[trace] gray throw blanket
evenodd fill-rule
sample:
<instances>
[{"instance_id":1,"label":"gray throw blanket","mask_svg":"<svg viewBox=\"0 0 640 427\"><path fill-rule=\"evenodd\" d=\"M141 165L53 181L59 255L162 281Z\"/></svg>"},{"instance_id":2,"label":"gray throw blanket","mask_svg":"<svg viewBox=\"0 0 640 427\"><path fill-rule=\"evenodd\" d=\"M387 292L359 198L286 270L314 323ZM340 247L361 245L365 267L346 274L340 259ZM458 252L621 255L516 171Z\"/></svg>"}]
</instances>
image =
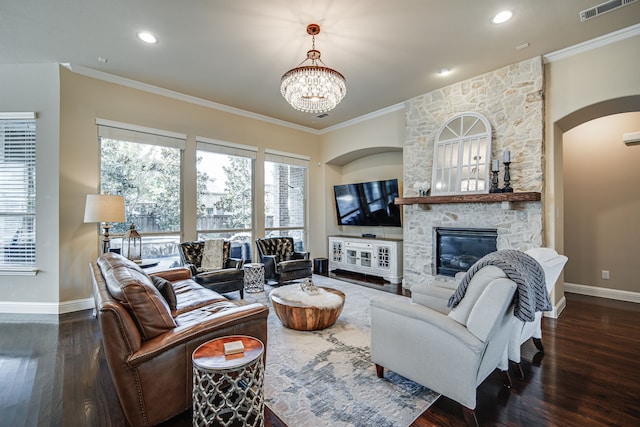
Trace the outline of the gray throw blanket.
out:
<instances>
[{"instance_id":1,"label":"gray throw blanket","mask_svg":"<svg viewBox=\"0 0 640 427\"><path fill-rule=\"evenodd\" d=\"M476 262L466 273L455 292L448 301L448 306L454 308L465 295L468 285L475 273L485 266L492 265L502 269L508 278L514 281L517 285L517 290L514 301L514 315L519 319L526 322L535 321L535 311L550 311L552 307L546 288L544 271L539 263L529 255L516 250L502 250L488 254Z\"/></svg>"}]
</instances>

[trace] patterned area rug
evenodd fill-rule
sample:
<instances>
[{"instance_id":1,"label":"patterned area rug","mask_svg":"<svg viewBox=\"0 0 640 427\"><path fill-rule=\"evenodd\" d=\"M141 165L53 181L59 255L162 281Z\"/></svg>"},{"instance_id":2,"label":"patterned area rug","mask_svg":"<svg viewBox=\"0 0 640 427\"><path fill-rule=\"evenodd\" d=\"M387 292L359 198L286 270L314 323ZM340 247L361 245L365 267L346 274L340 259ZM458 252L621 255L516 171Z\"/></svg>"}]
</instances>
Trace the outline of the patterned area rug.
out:
<instances>
[{"instance_id":1,"label":"patterned area rug","mask_svg":"<svg viewBox=\"0 0 640 427\"><path fill-rule=\"evenodd\" d=\"M270 408L290 427L303 426L408 426L440 395L390 371L385 371L385 379L380 379L376 376L374 364L370 361L370 299L375 295L381 295L381 291L321 276L313 275L314 284L338 289L345 293L346 299L343 311L333 326L322 331L304 332L285 328L277 317L268 298L271 287L265 286L265 293L245 294L245 300L262 302L271 307L268 322L269 332L265 378L265 399ZM404 298L390 293L383 293L391 298Z\"/></svg>"}]
</instances>

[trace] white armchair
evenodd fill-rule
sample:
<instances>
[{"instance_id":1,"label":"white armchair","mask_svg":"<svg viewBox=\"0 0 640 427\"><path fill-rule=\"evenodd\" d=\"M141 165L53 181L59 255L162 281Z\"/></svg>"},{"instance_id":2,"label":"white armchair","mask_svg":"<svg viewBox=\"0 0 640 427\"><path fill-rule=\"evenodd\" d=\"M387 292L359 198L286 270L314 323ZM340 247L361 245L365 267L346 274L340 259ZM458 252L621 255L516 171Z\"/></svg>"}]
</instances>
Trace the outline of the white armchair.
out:
<instances>
[{"instance_id":1,"label":"white armchair","mask_svg":"<svg viewBox=\"0 0 640 427\"><path fill-rule=\"evenodd\" d=\"M478 424L475 414L477 386L498 367L506 373L507 366L503 366L511 326L514 319L512 304L517 284L507 278L502 270L493 266L486 266L474 275L462 300L448 315L406 298L376 297L371 300L371 359L376 365L377 376L382 377L386 368L461 403L467 423Z\"/></svg>"}]
</instances>

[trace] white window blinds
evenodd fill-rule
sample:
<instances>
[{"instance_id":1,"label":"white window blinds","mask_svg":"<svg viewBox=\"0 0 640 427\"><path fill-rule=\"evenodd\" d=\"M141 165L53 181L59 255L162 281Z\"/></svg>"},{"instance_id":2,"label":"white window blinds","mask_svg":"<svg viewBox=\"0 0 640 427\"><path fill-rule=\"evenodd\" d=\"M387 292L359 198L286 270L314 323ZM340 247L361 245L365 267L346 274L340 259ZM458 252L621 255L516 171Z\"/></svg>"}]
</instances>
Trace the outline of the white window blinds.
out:
<instances>
[{"instance_id":1,"label":"white window blinds","mask_svg":"<svg viewBox=\"0 0 640 427\"><path fill-rule=\"evenodd\" d=\"M36 221L36 126L35 113L0 113L0 269L4 267L35 267Z\"/></svg>"},{"instance_id":2,"label":"white window blinds","mask_svg":"<svg viewBox=\"0 0 640 427\"><path fill-rule=\"evenodd\" d=\"M306 168L308 168L310 158L307 156L267 149L265 152L265 161L284 164Z\"/></svg>"},{"instance_id":3,"label":"white window blinds","mask_svg":"<svg viewBox=\"0 0 640 427\"><path fill-rule=\"evenodd\" d=\"M223 141L198 136L196 137L197 149L200 150L234 156L250 158L256 160L258 148L251 146Z\"/></svg>"},{"instance_id":4,"label":"white window blinds","mask_svg":"<svg viewBox=\"0 0 640 427\"><path fill-rule=\"evenodd\" d=\"M179 133L129 124L102 119L97 118L96 123L98 126L98 136L101 138L153 145L184 150L185 146L186 135Z\"/></svg>"}]
</instances>

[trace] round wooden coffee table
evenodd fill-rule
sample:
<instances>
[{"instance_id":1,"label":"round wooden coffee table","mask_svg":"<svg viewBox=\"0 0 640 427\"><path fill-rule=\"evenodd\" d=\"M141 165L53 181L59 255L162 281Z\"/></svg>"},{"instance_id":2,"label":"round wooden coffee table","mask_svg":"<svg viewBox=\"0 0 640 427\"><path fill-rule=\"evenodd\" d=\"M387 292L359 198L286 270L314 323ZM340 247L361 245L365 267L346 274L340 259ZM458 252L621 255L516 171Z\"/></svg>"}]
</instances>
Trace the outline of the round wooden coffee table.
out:
<instances>
[{"instance_id":1,"label":"round wooden coffee table","mask_svg":"<svg viewBox=\"0 0 640 427\"><path fill-rule=\"evenodd\" d=\"M318 287L318 294L310 293L301 290L300 285L295 284L279 287L271 292L270 297L276 314L285 327L297 330L308 331L324 329L334 324L343 309L346 294L338 290L326 287Z\"/></svg>"}]
</instances>

